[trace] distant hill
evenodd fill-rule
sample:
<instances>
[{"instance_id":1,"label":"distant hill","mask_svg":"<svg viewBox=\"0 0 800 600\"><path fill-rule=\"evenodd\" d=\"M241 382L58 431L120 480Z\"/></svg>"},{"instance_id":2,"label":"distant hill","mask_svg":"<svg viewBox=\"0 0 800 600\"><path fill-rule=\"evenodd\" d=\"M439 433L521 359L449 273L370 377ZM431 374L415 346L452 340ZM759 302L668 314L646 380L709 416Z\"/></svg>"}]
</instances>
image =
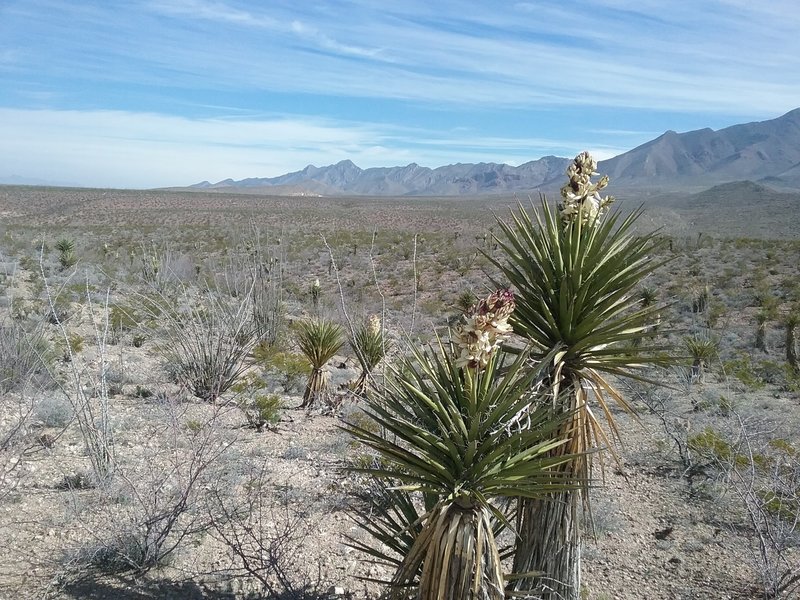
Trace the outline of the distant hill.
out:
<instances>
[{"instance_id":1,"label":"distant hill","mask_svg":"<svg viewBox=\"0 0 800 600\"><path fill-rule=\"evenodd\" d=\"M793 238L797 236L797 217L800 212L800 190L788 191L777 190L754 181L738 181L717 185L698 193L659 202L661 208L676 211L691 229L710 232L723 236L731 237Z\"/></svg>"},{"instance_id":2,"label":"distant hill","mask_svg":"<svg viewBox=\"0 0 800 600\"><path fill-rule=\"evenodd\" d=\"M670 131L636 148L600 163L597 171L609 175L614 189L650 189L657 186L661 191L695 189L744 180L763 182L774 188L800 189L800 107L775 119L731 126L717 131L708 128L682 133ZM269 178L227 179L216 183L202 182L187 189L238 191L292 195L452 196L497 194L518 191L527 193L537 189L556 190L561 184L570 158L547 156L515 167L498 163L455 164L432 169L412 163L406 166L361 169L350 160L323 167L310 165L300 171Z\"/></svg>"},{"instance_id":3,"label":"distant hill","mask_svg":"<svg viewBox=\"0 0 800 600\"><path fill-rule=\"evenodd\" d=\"M769 178L775 183L793 184L788 187L800 186L800 107L776 119L732 126L716 131L707 128L680 134L670 131L632 150L600 163L599 170L608 175L616 186L655 184L667 184L671 186L710 185L743 180L756 181Z\"/></svg>"},{"instance_id":4,"label":"distant hill","mask_svg":"<svg viewBox=\"0 0 800 600\"><path fill-rule=\"evenodd\" d=\"M280 188L283 194L290 190L307 195L319 195L442 196L490 194L521 190L531 191L545 184L562 178L570 159L548 156L516 167L494 163L462 164L449 165L433 169L413 163L403 167L382 167L362 169L349 160L344 160L334 165L319 167L311 165L299 171L271 178L251 178L235 181L228 179L213 184L206 182L193 185L190 189L231 191L235 189L257 192L269 192L271 188Z\"/></svg>"}]
</instances>

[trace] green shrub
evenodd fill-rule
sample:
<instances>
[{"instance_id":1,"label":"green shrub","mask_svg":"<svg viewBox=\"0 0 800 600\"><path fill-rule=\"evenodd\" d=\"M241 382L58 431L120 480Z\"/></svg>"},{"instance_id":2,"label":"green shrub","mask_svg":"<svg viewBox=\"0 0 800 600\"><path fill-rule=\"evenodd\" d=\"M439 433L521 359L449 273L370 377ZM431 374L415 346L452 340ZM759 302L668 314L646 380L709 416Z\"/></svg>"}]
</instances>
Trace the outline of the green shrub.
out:
<instances>
[{"instance_id":1,"label":"green shrub","mask_svg":"<svg viewBox=\"0 0 800 600\"><path fill-rule=\"evenodd\" d=\"M749 355L741 352L737 358L728 360L723 362L723 368L725 373L736 378L748 389L755 390L763 388L765 384L763 379L755 368Z\"/></svg>"},{"instance_id":2,"label":"green shrub","mask_svg":"<svg viewBox=\"0 0 800 600\"><path fill-rule=\"evenodd\" d=\"M114 304L110 306L109 317L109 326L112 332L112 336L116 337L123 333L131 330L138 326L140 319L135 309L129 306L118 304Z\"/></svg>"},{"instance_id":3,"label":"green shrub","mask_svg":"<svg viewBox=\"0 0 800 600\"><path fill-rule=\"evenodd\" d=\"M278 395L265 393L266 383L261 377L251 375L231 386L231 391L237 394L236 404L243 412L248 422L249 426L261 433L266 425L277 423L280 418L280 411L284 405Z\"/></svg>"},{"instance_id":4,"label":"green shrub","mask_svg":"<svg viewBox=\"0 0 800 600\"><path fill-rule=\"evenodd\" d=\"M307 377L310 372L310 365L304 356L296 353L280 350L274 346L261 344L253 351L254 362L264 370L278 372L281 376L281 385L285 393L289 393L297 387L303 379Z\"/></svg>"}]
</instances>

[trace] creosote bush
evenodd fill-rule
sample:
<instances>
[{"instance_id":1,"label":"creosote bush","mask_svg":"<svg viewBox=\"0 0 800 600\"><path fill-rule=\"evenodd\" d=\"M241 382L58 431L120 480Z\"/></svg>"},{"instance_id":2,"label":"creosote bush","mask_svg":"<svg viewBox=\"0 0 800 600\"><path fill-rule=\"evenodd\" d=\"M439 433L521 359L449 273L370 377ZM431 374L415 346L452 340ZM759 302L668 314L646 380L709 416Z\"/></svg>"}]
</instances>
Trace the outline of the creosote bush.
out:
<instances>
[{"instance_id":1,"label":"creosote bush","mask_svg":"<svg viewBox=\"0 0 800 600\"><path fill-rule=\"evenodd\" d=\"M280 411L282 407L282 402L279 395L266 393L266 383L263 378L251 374L231 387L231 391L236 394L236 402L248 421L249 426L260 432L268 425L277 423L280 418Z\"/></svg>"}]
</instances>

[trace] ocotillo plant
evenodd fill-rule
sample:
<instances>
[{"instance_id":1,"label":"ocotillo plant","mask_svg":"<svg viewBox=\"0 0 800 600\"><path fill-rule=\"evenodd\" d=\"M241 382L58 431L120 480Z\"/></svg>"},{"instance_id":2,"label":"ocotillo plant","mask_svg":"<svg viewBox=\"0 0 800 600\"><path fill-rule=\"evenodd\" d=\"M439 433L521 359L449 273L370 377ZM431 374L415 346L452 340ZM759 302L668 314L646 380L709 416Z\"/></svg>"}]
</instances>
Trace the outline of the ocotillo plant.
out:
<instances>
[{"instance_id":1,"label":"ocotillo plant","mask_svg":"<svg viewBox=\"0 0 800 600\"><path fill-rule=\"evenodd\" d=\"M607 176L593 183L597 163L587 152L577 156L567 171L569 182L561 189L562 201L555 211L542 196L539 205L527 210L520 204L508 223L500 219L499 255L488 257L515 289L517 307L510 320L515 332L528 340L534 359L556 352L549 376L555 398L550 409L552 416L571 415L559 434L566 442L553 451L554 455L566 454L579 456L561 466L567 478L588 482L591 476L590 450L610 446L610 438L620 436L608 405L612 400L627 410L631 408L608 380L607 375L644 378L638 369L645 364L662 362L654 344L651 324L662 307L655 304L643 306L637 290L644 278L662 263L656 259L661 242L653 235L634 235L630 232L641 211L623 217L618 213L606 215L613 198L601 196L599 192L608 184ZM577 600L580 592L580 538L581 504L588 506L588 483L580 492L556 492L543 499L521 501L518 513L518 541L513 569L517 574L544 573L541 577L521 576L513 583L511 592L537 591L540 598ZM609 432L599 423L593 404L607 417Z\"/></svg>"}]
</instances>

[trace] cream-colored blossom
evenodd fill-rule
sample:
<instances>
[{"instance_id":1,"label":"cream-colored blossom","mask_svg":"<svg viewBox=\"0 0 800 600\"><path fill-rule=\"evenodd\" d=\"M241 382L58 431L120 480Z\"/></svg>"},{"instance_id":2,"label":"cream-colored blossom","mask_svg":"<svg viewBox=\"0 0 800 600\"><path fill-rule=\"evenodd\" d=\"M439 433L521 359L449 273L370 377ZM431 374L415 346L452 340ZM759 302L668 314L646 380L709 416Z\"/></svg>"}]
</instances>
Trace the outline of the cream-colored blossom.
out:
<instances>
[{"instance_id":1,"label":"cream-colored blossom","mask_svg":"<svg viewBox=\"0 0 800 600\"><path fill-rule=\"evenodd\" d=\"M596 174L597 162L588 152L583 152L576 156L565 172L570 180L561 189L562 203L559 207L561 220L566 224L573 223L578 217L583 224L596 224L614 200L612 196L600 197L599 190L606 188L610 179L605 174L595 185L590 178Z\"/></svg>"},{"instance_id":2,"label":"cream-colored blossom","mask_svg":"<svg viewBox=\"0 0 800 600\"><path fill-rule=\"evenodd\" d=\"M480 369L485 367L493 354L499 347L503 339L513 331L507 320L515 308L513 293L508 289L496 291L470 308L464 315L464 323L457 328L455 335L460 351L459 356L456 361L456 366Z\"/></svg>"},{"instance_id":3,"label":"cream-colored blossom","mask_svg":"<svg viewBox=\"0 0 800 600\"><path fill-rule=\"evenodd\" d=\"M369 333L373 336L377 336L380 334L382 325L380 317L375 314L371 314L368 320L368 329Z\"/></svg>"}]
</instances>

